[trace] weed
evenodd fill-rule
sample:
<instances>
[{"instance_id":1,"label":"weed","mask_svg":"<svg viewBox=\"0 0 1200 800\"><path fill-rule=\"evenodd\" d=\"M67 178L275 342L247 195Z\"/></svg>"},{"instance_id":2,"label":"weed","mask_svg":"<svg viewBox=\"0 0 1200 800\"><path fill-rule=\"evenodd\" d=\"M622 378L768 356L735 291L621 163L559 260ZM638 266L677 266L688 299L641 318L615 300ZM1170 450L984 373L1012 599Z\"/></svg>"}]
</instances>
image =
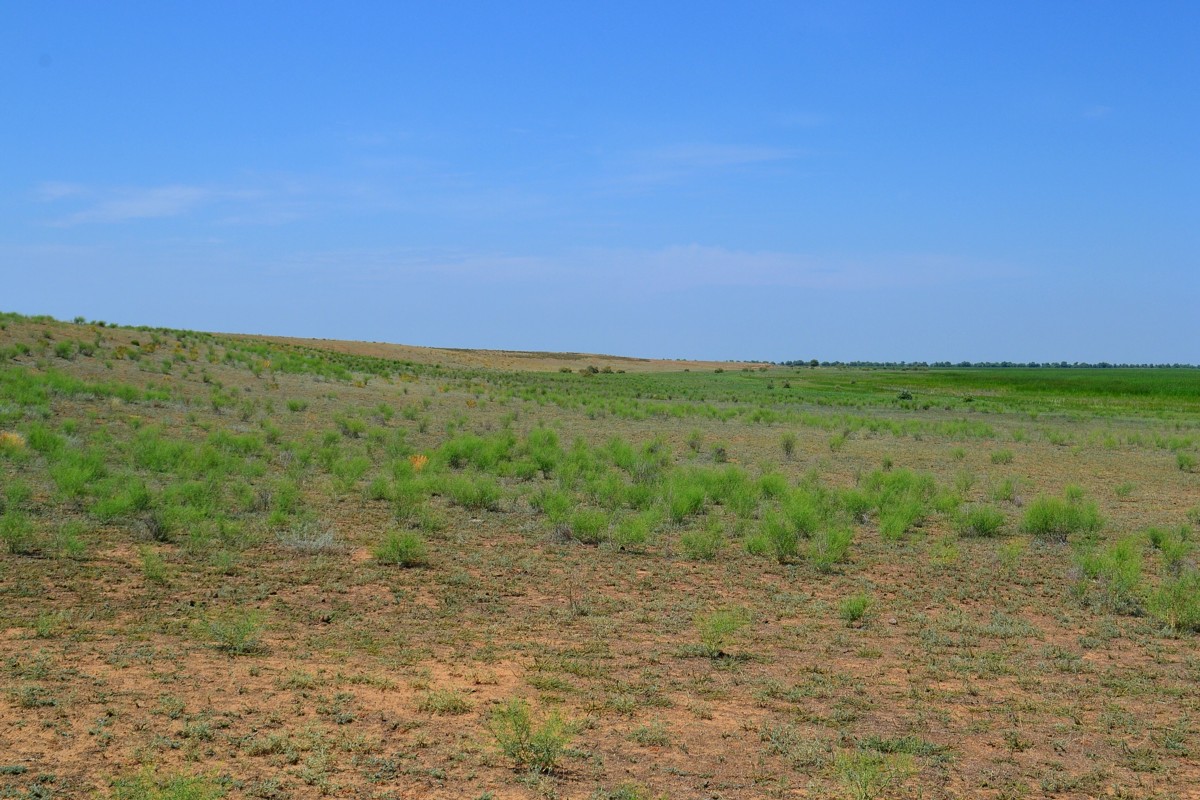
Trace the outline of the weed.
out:
<instances>
[{"instance_id":1,"label":"weed","mask_svg":"<svg viewBox=\"0 0 1200 800\"><path fill-rule=\"evenodd\" d=\"M839 753L836 757L834 767L840 780L853 800L871 800L880 796L891 787L904 781L914 770L911 756L907 754L887 755L870 751L851 751Z\"/></svg>"},{"instance_id":2,"label":"weed","mask_svg":"<svg viewBox=\"0 0 1200 800\"><path fill-rule=\"evenodd\" d=\"M700 561L711 561L715 559L724 545L724 536L717 522L711 521L699 530L687 531L680 535L679 542L681 548L689 559Z\"/></svg>"},{"instance_id":3,"label":"weed","mask_svg":"<svg viewBox=\"0 0 1200 800\"><path fill-rule=\"evenodd\" d=\"M1011 464L1014 459L1013 451L1006 449L1001 449L991 453L990 458L991 463L995 465L1004 465Z\"/></svg>"},{"instance_id":4,"label":"weed","mask_svg":"<svg viewBox=\"0 0 1200 800\"><path fill-rule=\"evenodd\" d=\"M960 535L967 536L992 537L1000 533L1005 521L1004 513L991 506L981 505L974 505L959 513L955 519L954 528Z\"/></svg>"},{"instance_id":5,"label":"weed","mask_svg":"<svg viewBox=\"0 0 1200 800\"><path fill-rule=\"evenodd\" d=\"M1200 632L1200 572L1192 570L1180 576L1165 579L1157 589L1150 594L1147 600L1147 607L1151 614L1175 633Z\"/></svg>"},{"instance_id":6,"label":"weed","mask_svg":"<svg viewBox=\"0 0 1200 800\"><path fill-rule=\"evenodd\" d=\"M782 435L780 442L781 448L786 459L793 459L798 441L796 434L792 432L787 432Z\"/></svg>"},{"instance_id":7,"label":"weed","mask_svg":"<svg viewBox=\"0 0 1200 800\"><path fill-rule=\"evenodd\" d=\"M204 629L217 648L232 655L246 655L264 652L262 637L264 627L263 616L260 612L252 610L239 610L208 620L204 625Z\"/></svg>"},{"instance_id":8,"label":"weed","mask_svg":"<svg viewBox=\"0 0 1200 800\"><path fill-rule=\"evenodd\" d=\"M1104 523L1095 503L1083 499L1081 493L1068 487L1064 500L1044 495L1036 498L1026 510L1021 526L1022 531L1044 541L1063 542L1073 533L1098 531Z\"/></svg>"},{"instance_id":9,"label":"weed","mask_svg":"<svg viewBox=\"0 0 1200 800\"><path fill-rule=\"evenodd\" d=\"M421 566L428 563L427 545L423 537L419 533L408 531L389 531L373 551L375 559L385 564L407 567Z\"/></svg>"},{"instance_id":10,"label":"weed","mask_svg":"<svg viewBox=\"0 0 1200 800\"><path fill-rule=\"evenodd\" d=\"M471 704L462 692L448 689L430 691L420 700L419 711L436 715L460 715L470 712Z\"/></svg>"},{"instance_id":11,"label":"weed","mask_svg":"<svg viewBox=\"0 0 1200 800\"><path fill-rule=\"evenodd\" d=\"M573 730L555 710L539 721L534 718L527 702L517 698L512 698L492 711L487 724L489 730L495 738L503 755L511 761L516 769L530 769L538 773L552 773L566 753L567 747L574 735Z\"/></svg>"},{"instance_id":12,"label":"weed","mask_svg":"<svg viewBox=\"0 0 1200 800\"><path fill-rule=\"evenodd\" d=\"M729 607L716 610L707 614L698 615L694 621L700 638L702 654L709 658L720 658L728 655L724 650L730 637L747 626L751 620L750 613L743 607Z\"/></svg>"},{"instance_id":13,"label":"weed","mask_svg":"<svg viewBox=\"0 0 1200 800\"><path fill-rule=\"evenodd\" d=\"M871 598L863 593L845 597L839 604L839 615L848 626L863 620L872 604Z\"/></svg>"},{"instance_id":14,"label":"weed","mask_svg":"<svg viewBox=\"0 0 1200 800\"><path fill-rule=\"evenodd\" d=\"M854 534L851 527L843 525L830 525L817 532L808 542L807 555L810 561L817 570L823 573L830 572L836 564L846 561Z\"/></svg>"}]
</instances>

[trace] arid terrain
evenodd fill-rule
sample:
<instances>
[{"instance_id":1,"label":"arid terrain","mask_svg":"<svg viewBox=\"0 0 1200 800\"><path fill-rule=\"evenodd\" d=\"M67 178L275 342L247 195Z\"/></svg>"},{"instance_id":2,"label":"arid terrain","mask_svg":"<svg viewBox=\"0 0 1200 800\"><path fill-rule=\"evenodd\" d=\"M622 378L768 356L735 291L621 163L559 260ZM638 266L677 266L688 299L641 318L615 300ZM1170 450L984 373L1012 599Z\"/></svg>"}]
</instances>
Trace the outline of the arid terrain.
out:
<instances>
[{"instance_id":1,"label":"arid terrain","mask_svg":"<svg viewBox=\"0 0 1200 800\"><path fill-rule=\"evenodd\" d=\"M1195 542L1200 532L1200 374L1198 369L851 369L660 361L568 354L423 349L394 345L133 328L3 314L0 325L0 798L793 798L1200 798L1200 589Z\"/></svg>"}]
</instances>

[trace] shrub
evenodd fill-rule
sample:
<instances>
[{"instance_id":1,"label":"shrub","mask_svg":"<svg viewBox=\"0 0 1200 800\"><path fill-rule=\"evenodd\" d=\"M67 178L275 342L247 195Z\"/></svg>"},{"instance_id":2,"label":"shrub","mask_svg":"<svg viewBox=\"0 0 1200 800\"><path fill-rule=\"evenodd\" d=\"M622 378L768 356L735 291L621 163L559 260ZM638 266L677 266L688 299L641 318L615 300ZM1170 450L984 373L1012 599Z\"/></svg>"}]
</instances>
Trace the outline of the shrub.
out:
<instances>
[{"instance_id":1,"label":"shrub","mask_svg":"<svg viewBox=\"0 0 1200 800\"><path fill-rule=\"evenodd\" d=\"M1103 525L1103 520L1095 503L1084 500L1080 493L1069 486L1065 500L1043 495L1036 498L1026 510L1021 527L1022 531L1046 541L1066 541L1069 535L1074 533L1098 531Z\"/></svg>"},{"instance_id":2,"label":"shrub","mask_svg":"<svg viewBox=\"0 0 1200 800\"><path fill-rule=\"evenodd\" d=\"M0 538L9 552L13 554L32 554L35 550L35 543L32 524L26 514L11 507L0 516Z\"/></svg>"},{"instance_id":3,"label":"shrub","mask_svg":"<svg viewBox=\"0 0 1200 800\"><path fill-rule=\"evenodd\" d=\"M796 560L799 552L799 537L794 527L786 517L779 513L769 512L764 517L760 526L760 534L748 545L752 551L760 550L772 556L778 563L783 564Z\"/></svg>"},{"instance_id":4,"label":"shrub","mask_svg":"<svg viewBox=\"0 0 1200 800\"><path fill-rule=\"evenodd\" d=\"M783 453L787 459L791 459L794 455L798 441L796 434L792 432L787 432L782 435L780 442Z\"/></svg>"},{"instance_id":5,"label":"shrub","mask_svg":"<svg viewBox=\"0 0 1200 800\"><path fill-rule=\"evenodd\" d=\"M694 621L700 640L702 653L709 658L718 658L728 655L723 651L730 637L750 623L750 614L746 609L738 607L729 607L716 610L708 614L698 615Z\"/></svg>"},{"instance_id":6,"label":"shrub","mask_svg":"<svg viewBox=\"0 0 1200 800\"><path fill-rule=\"evenodd\" d=\"M609 515L602 510L592 509L579 509L571 517L570 525L573 537L578 541L584 544L598 544L606 539L609 525Z\"/></svg>"},{"instance_id":7,"label":"shrub","mask_svg":"<svg viewBox=\"0 0 1200 800\"><path fill-rule=\"evenodd\" d=\"M1012 451L1007 449L1002 449L993 452L990 457L991 463L997 465L1004 465L1011 464L1014 458Z\"/></svg>"},{"instance_id":8,"label":"shrub","mask_svg":"<svg viewBox=\"0 0 1200 800\"><path fill-rule=\"evenodd\" d=\"M160 554L151 547L144 547L139 550L143 577L149 582L165 586L169 580L168 568Z\"/></svg>"},{"instance_id":9,"label":"shrub","mask_svg":"<svg viewBox=\"0 0 1200 800\"><path fill-rule=\"evenodd\" d=\"M610 543L619 549L626 550L637 550L641 548L649 541L654 530L661 520L661 514L655 509L625 516L620 519L615 526L610 536Z\"/></svg>"},{"instance_id":10,"label":"shrub","mask_svg":"<svg viewBox=\"0 0 1200 800\"><path fill-rule=\"evenodd\" d=\"M833 566L846 560L853 537L853 530L847 526L830 526L821 530L810 539L807 551L808 558L816 569L821 572L828 572L832 570Z\"/></svg>"},{"instance_id":11,"label":"shrub","mask_svg":"<svg viewBox=\"0 0 1200 800\"><path fill-rule=\"evenodd\" d=\"M1094 591L1101 606L1112 611L1122 613L1134 613L1139 609L1138 592L1142 578L1142 562L1139 546L1134 538L1126 538L1106 548L1082 552L1077 560L1082 577L1079 592L1085 594Z\"/></svg>"},{"instance_id":12,"label":"shrub","mask_svg":"<svg viewBox=\"0 0 1200 800\"><path fill-rule=\"evenodd\" d=\"M680 545L687 557L693 560L711 561L717 557L724 543L724 537L719 527L710 523L700 530L688 531L683 533L680 537Z\"/></svg>"},{"instance_id":13,"label":"shrub","mask_svg":"<svg viewBox=\"0 0 1200 800\"><path fill-rule=\"evenodd\" d=\"M534 720L527 701L513 698L492 711L487 726L495 738L504 756L512 761L516 769L530 769L539 773L550 773L556 768L574 734L573 730L555 710L539 722Z\"/></svg>"},{"instance_id":14,"label":"shrub","mask_svg":"<svg viewBox=\"0 0 1200 800\"><path fill-rule=\"evenodd\" d=\"M997 535L1001 530L1005 521L1004 513L993 507L985 505L977 505L970 507L956 517L954 526L957 532L964 536L972 536L989 537Z\"/></svg>"},{"instance_id":15,"label":"shrub","mask_svg":"<svg viewBox=\"0 0 1200 800\"><path fill-rule=\"evenodd\" d=\"M447 479L443 485L444 490L452 503L470 510L498 510L502 491L495 480L481 475L456 475Z\"/></svg>"},{"instance_id":16,"label":"shrub","mask_svg":"<svg viewBox=\"0 0 1200 800\"><path fill-rule=\"evenodd\" d=\"M1148 598L1147 606L1151 614L1175 633L1192 632L1200 632L1200 572L1191 571L1183 575L1165 580Z\"/></svg>"},{"instance_id":17,"label":"shrub","mask_svg":"<svg viewBox=\"0 0 1200 800\"><path fill-rule=\"evenodd\" d=\"M848 626L856 622L860 621L864 618L872 603L871 598L864 594L856 594L843 599L839 605L839 614Z\"/></svg>"},{"instance_id":18,"label":"shrub","mask_svg":"<svg viewBox=\"0 0 1200 800\"><path fill-rule=\"evenodd\" d=\"M426 564L428 560L426 543L423 537L418 533L410 531L391 531L386 534L384 538L373 551L374 558L382 563L404 567L412 567Z\"/></svg>"},{"instance_id":19,"label":"shrub","mask_svg":"<svg viewBox=\"0 0 1200 800\"><path fill-rule=\"evenodd\" d=\"M459 715L467 713L471 708L471 704L461 692L454 690L435 690L429 692L424 696L419 704L420 711L437 715Z\"/></svg>"},{"instance_id":20,"label":"shrub","mask_svg":"<svg viewBox=\"0 0 1200 800\"><path fill-rule=\"evenodd\" d=\"M1151 545L1161 553L1164 566L1169 573L1178 574L1182 569L1188 556L1192 551L1189 526L1183 525L1176 531L1153 527L1147 530L1147 537Z\"/></svg>"},{"instance_id":21,"label":"shrub","mask_svg":"<svg viewBox=\"0 0 1200 800\"><path fill-rule=\"evenodd\" d=\"M1185 472L1193 472L1196 466L1196 458L1194 454L1179 451L1176 455L1176 462L1179 470Z\"/></svg>"},{"instance_id":22,"label":"shrub","mask_svg":"<svg viewBox=\"0 0 1200 800\"><path fill-rule=\"evenodd\" d=\"M244 655L262 652L264 648L262 640L263 624L262 613L253 610L231 612L206 622L204 626L207 633L218 649L233 655Z\"/></svg>"}]
</instances>

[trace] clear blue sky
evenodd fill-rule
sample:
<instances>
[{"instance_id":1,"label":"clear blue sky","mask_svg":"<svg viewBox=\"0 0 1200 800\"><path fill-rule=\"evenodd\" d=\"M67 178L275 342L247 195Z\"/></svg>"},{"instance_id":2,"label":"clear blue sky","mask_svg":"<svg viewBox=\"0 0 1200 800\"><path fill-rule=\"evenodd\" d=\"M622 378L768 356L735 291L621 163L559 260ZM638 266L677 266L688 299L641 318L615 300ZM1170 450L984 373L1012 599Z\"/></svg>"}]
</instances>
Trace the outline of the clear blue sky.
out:
<instances>
[{"instance_id":1,"label":"clear blue sky","mask_svg":"<svg viewBox=\"0 0 1200 800\"><path fill-rule=\"evenodd\" d=\"M652 356L783 359L1200 361L1200 2L461 3L10 2L0 14L0 309L130 323L453 346L593 351Z\"/></svg>"}]
</instances>

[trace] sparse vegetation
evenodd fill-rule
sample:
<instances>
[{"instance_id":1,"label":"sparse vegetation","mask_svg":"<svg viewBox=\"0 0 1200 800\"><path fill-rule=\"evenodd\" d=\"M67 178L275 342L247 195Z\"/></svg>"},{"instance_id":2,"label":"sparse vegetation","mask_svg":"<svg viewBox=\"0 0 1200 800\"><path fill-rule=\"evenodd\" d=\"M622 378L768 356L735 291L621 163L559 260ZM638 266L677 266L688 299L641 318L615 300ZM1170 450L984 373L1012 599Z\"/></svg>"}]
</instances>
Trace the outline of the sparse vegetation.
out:
<instances>
[{"instance_id":1,"label":"sparse vegetation","mask_svg":"<svg viewBox=\"0 0 1200 800\"><path fill-rule=\"evenodd\" d=\"M371 795L401 783L417 794L632 797L787 794L876 797L935 794L1128 793L1165 796L1200 779L1188 753L1196 722L1180 712L1198 703L1192 656L1200 630L1193 455L1200 446L1194 370L737 367L680 370L548 356L543 371L479 365L500 355L370 356L304 343L0 317L0 601L3 697L18 721L0 747L18 755L0 766L0 795L151 797ZM68 733L100 764L158 763L158 771L106 774L80 762L43 781L32 747Z\"/></svg>"}]
</instances>

